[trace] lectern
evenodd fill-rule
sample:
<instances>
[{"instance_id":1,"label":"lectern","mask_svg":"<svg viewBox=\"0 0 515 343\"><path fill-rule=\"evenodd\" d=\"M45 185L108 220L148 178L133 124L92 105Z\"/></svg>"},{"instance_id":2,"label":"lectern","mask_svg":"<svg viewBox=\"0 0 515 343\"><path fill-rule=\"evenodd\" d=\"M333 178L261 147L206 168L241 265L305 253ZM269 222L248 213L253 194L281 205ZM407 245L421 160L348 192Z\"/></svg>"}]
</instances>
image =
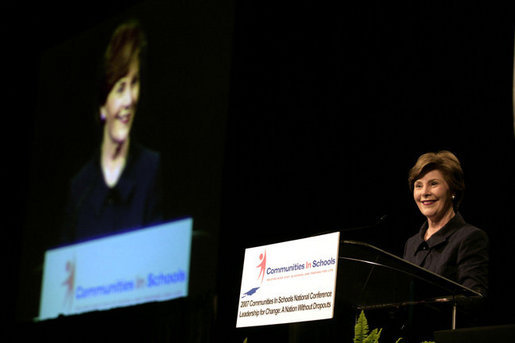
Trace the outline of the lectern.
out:
<instances>
[{"instance_id":1,"label":"lectern","mask_svg":"<svg viewBox=\"0 0 515 343\"><path fill-rule=\"evenodd\" d=\"M456 305L460 300L482 298L481 294L444 277L422 268L399 257L366 243L354 241L340 241L337 292L340 300L350 304L359 310L401 307L410 305L447 303L452 305L452 310L450 314L452 321L452 329L456 328Z\"/></svg>"},{"instance_id":2,"label":"lectern","mask_svg":"<svg viewBox=\"0 0 515 343\"><path fill-rule=\"evenodd\" d=\"M289 342L304 342L321 341L338 337L345 340L352 331L352 314L362 310L379 314L395 311L400 308L413 309L411 305L426 304L431 310L444 303L444 313L452 322L452 326L441 327L434 325L436 321L424 321L432 336L434 329L449 329L456 326L456 306L461 299L482 298L481 294L367 243L339 239L339 234L332 233L308 238L246 249L236 325L246 337L248 332L257 342L272 337L289 337ZM401 330L398 337L408 338L404 334L423 335L427 332ZM385 330L390 335L397 335L393 330ZM290 323L288 327L275 325Z\"/></svg>"}]
</instances>

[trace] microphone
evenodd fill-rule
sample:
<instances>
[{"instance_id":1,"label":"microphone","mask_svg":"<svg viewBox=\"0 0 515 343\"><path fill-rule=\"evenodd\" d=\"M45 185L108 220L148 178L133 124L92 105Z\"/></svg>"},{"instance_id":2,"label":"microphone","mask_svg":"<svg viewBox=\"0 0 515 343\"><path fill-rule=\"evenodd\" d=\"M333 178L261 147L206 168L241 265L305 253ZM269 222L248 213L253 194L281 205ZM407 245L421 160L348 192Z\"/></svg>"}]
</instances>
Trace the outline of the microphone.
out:
<instances>
[{"instance_id":1,"label":"microphone","mask_svg":"<svg viewBox=\"0 0 515 343\"><path fill-rule=\"evenodd\" d=\"M336 228L332 230L324 230L326 231L316 233L315 236L317 235L321 235L335 232L339 232L342 234L353 232L358 232L373 229L378 227L384 224L389 217L389 215L385 214L378 219L375 223L367 225L340 229L341 228Z\"/></svg>"},{"instance_id":2,"label":"microphone","mask_svg":"<svg viewBox=\"0 0 515 343\"><path fill-rule=\"evenodd\" d=\"M384 214L373 224L349 228L340 229L339 231L342 233L352 232L359 231L376 228L384 224L388 218L389 216L386 214Z\"/></svg>"}]
</instances>

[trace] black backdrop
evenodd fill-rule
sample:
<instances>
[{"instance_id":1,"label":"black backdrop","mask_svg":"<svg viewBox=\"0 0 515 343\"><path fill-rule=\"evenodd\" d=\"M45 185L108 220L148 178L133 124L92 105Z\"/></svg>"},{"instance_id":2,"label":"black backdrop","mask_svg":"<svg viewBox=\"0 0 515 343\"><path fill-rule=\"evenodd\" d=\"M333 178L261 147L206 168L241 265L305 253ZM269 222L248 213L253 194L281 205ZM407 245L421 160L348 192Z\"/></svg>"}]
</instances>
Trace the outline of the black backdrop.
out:
<instances>
[{"instance_id":1,"label":"black backdrop","mask_svg":"<svg viewBox=\"0 0 515 343\"><path fill-rule=\"evenodd\" d=\"M513 315L500 313L502 308L515 305L511 296L514 233L513 170L514 142L512 100L513 56L513 24L509 8L452 2L408 2L402 5L377 2L334 6L305 1L294 6L238 0L232 10L221 11L218 23L234 24L232 41L230 73L230 91L224 142L223 179L220 196L219 264L216 270L218 296L217 335L241 338L242 333L234 329L243 252L246 247L303 237L319 232L372 224L384 216L384 225L359 237L400 255L405 239L414 233L423 220L411 199L407 186L407 171L421 153L443 149L453 150L463 163L467 187L462 213L468 221L486 230L491 238L491 325L515 321ZM82 11L68 10L68 16L58 15L54 6L28 10L16 6L4 29L8 32L7 73L10 87L6 89L5 166L9 198L6 226L7 247L8 275L18 275L22 236L20 221L26 214L27 172L36 120L34 113L40 57L49 44L58 44L143 1L126 4L92 5ZM10 310L3 313L5 320L13 320L15 301L9 300ZM207 95L200 92L185 101L197 101ZM12 131L21 132L15 139L6 135ZM18 284L14 281L6 285L8 292ZM185 183L193 180L185 173Z\"/></svg>"},{"instance_id":2,"label":"black backdrop","mask_svg":"<svg viewBox=\"0 0 515 343\"><path fill-rule=\"evenodd\" d=\"M449 149L458 155L465 171L467 190L461 212L468 221L486 230L491 237L491 290L493 307L489 316L493 324L515 319L499 309L512 307L510 284L512 277L508 271L513 262L513 255L508 242L513 241L514 202L509 193L514 190L513 173L514 147L511 99L513 35L511 19L505 8L481 7L456 2L395 4L375 2L358 5L329 6L307 1L295 6L265 6L246 2L237 6L230 115L224 190L224 228L222 241L234 241L234 254L220 261L241 261L244 248L308 235L324 231L372 224L382 217L387 219L379 228L361 233L360 237L396 254L402 254L403 242L416 231L423 220L413 202L407 186L407 172L422 152ZM227 291L227 317L235 315L237 293ZM232 270L221 278L226 285L237 284L239 275Z\"/></svg>"}]
</instances>

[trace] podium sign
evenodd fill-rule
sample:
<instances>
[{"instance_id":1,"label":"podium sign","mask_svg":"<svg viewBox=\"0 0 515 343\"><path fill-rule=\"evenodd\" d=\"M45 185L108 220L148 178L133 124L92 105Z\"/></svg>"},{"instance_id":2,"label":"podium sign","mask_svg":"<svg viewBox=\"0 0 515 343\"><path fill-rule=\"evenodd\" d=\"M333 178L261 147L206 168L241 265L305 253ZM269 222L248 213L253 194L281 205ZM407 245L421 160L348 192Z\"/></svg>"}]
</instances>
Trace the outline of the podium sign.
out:
<instances>
[{"instance_id":1,"label":"podium sign","mask_svg":"<svg viewBox=\"0 0 515 343\"><path fill-rule=\"evenodd\" d=\"M333 318L338 259L339 237L339 232L246 249L245 253L236 328L327 319Z\"/></svg>"}]
</instances>

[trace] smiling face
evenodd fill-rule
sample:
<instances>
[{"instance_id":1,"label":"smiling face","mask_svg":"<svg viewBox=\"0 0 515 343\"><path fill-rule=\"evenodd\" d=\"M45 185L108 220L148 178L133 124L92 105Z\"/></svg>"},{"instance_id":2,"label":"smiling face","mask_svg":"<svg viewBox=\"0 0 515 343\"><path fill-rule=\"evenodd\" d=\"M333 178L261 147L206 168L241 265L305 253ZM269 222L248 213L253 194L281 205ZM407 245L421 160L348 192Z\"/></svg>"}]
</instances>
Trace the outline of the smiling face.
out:
<instances>
[{"instance_id":1,"label":"smiling face","mask_svg":"<svg viewBox=\"0 0 515 343\"><path fill-rule=\"evenodd\" d=\"M431 171L430 171L414 182L413 193L414 199L418 207L422 214L432 221L438 221L448 215L454 215L452 194L449 186L440 170L436 169Z\"/></svg>"},{"instance_id":2,"label":"smiling face","mask_svg":"<svg viewBox=\"0 0 515 343\"><path fill-rule=\"evenodd\" d=\"M139 97L140 82L139 79L139 61L136 57L131 63L127 74L119 79L114 85L108 95L105 104L100 109L101 118L104 122L104 143L122 144L128 140Z\"/></svg>"}]
</instances>

